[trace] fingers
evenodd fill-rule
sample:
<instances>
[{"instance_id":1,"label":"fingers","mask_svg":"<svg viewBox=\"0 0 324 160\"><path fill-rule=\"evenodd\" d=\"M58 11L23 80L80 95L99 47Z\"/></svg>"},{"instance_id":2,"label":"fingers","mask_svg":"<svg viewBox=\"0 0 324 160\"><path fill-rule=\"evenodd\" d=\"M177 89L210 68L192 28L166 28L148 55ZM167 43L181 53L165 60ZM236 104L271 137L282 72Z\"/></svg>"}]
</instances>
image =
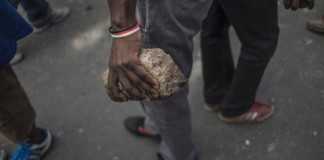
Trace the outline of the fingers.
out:
<instances>
[{"instance_id":1,"label":"fingers","mask_svg":"<svg viewBox=\"0 0 324 160\"><path fill-rule=\"evenodd\" d=\"M136 64L132 63L134 64L130 64L126 67L131 70L143 81L151 87L155 89L158 89L158 83L153 77L145 68L142 64L138 63L139 64Z\"/></svg>"},{"instance_id":2,"label":"fingers","mask_svg":"<svg viewBox=\"0 0 324 160\"><path fill-rule=\"evenodd\" d=\"M125 95L127 95L128 98L134 100L140 100L145 99L145 95L137 86L132 84L132 79L130 79L128 75L124 71L120 71L119 70L118 75L122 89Z\"/></svg>"},{"instance_id":3,"label":"fingers","mask_svg":"<svg viewBox=\"0 0 324 160\"><path fill-rule=\"evenodd\" d=\"M137 88L138 90L143 96L139 97L143 99L158 97L158 92L148 84L140 78L140 76L136 73L128 69L124 69L124 71L131 84L133 85L133 88Z\"/></svg>"},{"instance_id":4,"label":"fingers","mask_svg":"<svg viewBox=\"0 0 324 160\"><path fill-rule=\"evenodd\" d=\"M108 94L113 101L119 102L123 102L128 100L128 98L124 95L122 94L119 86L119 82L117 73L113 70L110 70L110 72L108 76L107 95Z\"/></svg>"}]
</instances>

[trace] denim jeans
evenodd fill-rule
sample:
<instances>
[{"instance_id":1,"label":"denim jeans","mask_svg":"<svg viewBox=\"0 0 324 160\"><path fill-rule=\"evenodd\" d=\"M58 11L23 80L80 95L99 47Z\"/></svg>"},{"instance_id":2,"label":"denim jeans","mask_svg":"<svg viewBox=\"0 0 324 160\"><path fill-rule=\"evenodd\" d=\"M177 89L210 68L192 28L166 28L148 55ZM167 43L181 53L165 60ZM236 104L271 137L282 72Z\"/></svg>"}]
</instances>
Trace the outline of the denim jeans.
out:
<instances>
[{"instance_id":1,"label":"denim jeans","mask_svg":"<svg viewBox=\"0 0 324 160\"><path fill-rule=\"evenodd\" d=\"M34 110L31 105L28 98L20 84L15 74L10 66L6 65L7 66L0 66L0 132L5 136L11 140L16 143L21 143L25 141L30 135L30 133L35 123L35 119L36 115Z\"/></svg>"},{"instance_id":2,"label":"denim jeans","mask_svg":"<svg viewBox=\"0 0 324 160\"><path fill-rule=\"evenodd\" d=\"M225 116L237 116L249 110L255 99L256 92L266 68L275 51L277 44L279 32L278 21L277 0L214 0L207 17L203 23L201 38L201 44L203 68L205 102L211 105L222 104L222 111ZM232 24L241 42L242 46L237 67L235 68L231 50L228 30Z\"/></svg>"}]
</instances>

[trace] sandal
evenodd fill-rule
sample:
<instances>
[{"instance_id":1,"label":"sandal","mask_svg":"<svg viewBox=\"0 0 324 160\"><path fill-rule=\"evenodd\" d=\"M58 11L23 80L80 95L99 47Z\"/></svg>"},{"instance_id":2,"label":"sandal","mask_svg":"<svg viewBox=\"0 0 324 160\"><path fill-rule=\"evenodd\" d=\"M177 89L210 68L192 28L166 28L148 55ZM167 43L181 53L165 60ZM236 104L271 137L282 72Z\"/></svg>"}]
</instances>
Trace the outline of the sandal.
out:
<instances>
[{"instance_id":1,"label":"sandal","mask_svg":"<svg viewBox=\"0 0 324 160\"><path fill-rule=\"evenodd\" d=\"M145 118L141 116L133 116L135 117L131 117L127 118L124 122L124 125L126 129L127 130L134 135L138 136L152 139L157 141L161 141L161 136L157 134L152 133L152 132L144 127L145 122Z\"/></svg>"}]
</instances>

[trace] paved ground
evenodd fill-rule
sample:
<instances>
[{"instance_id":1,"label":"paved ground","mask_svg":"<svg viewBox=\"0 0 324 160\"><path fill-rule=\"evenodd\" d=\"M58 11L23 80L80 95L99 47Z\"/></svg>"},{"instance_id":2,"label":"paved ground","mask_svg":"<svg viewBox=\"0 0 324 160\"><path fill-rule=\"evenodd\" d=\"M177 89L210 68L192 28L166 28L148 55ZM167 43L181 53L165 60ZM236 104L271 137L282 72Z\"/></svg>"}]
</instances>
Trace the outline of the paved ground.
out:
<instances>
[{"instance_id":1,"label":"paved ground","mask_svg":"<svg viewBox=\"0 0 324 160\"><path fill-rule=\"evenodd\" d=\"M157 144L133 137L126 132L122 125L122 120L130 115L142 114L140 107L137 103L117 104L112 102L106 97L100 77L107 64L108 50L110 43L106 30L108 25L108 16L105 0L67 0L51 0L54 5L68 5L72 8L73 13L68 21L40 35L33 35L22 42L21 51L27 55L27 59L15 68L33 103L38 113L38 121L40 125L50 128L57 137L54 150L48 155L47 160L98 160L102 159L115 160L155 160L155 152L158 148ZM196 61L191 81L192 85L190 98L193 112L194 128L194 138L201 148L203 160L288 160L320 160L324 159L324 126L322 122L324 118L324 53L324 37L313 34L305 31L304 26L306 19L317 14L317 10L310 12L304 11L293 13L281 10L281 41L276 55L267 71L260 89L259 98L270 101L276 106L276 114L272 119L262 125L252 126L236 126L226 125L217 119L215 114L203 111L202 82L198 45L195 53ZM233 46L236 52L236 58L240 46L234 35Z\"/></svg>"}]
</instances>

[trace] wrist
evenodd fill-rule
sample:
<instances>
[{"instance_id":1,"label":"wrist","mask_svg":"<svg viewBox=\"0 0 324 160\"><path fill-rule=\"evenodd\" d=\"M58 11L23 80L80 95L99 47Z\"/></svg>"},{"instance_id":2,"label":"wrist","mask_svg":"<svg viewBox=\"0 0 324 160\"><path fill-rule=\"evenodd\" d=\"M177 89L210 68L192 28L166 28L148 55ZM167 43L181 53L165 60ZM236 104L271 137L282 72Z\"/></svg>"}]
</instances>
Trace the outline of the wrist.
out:
<instances>
[{"instance_id":1,"label":"wrist","mask_svg":"<svg viewBox=\"0 0 324 160\"><path fill-rule=\"evenodd\" d=\"M140 31L140 26L138 22L136 22L136 23L131 26L130 26L127 28L120 30L117 31L112 27L109 28L109 31L112 38L122 38L130 36Z\"/></svg>"},{"instance_id":2,"label":"wrist","mask_svg":"<svg viewBox=\"0 0 324 160\"><path fill-rule=\"evenodd\" d=\"M114 20L113 19L112 24L109 30L111 31L109 32L120 32L128 29L138 24L137 20L135 19L133 20Z\"/></svg>"}]
</instances>

